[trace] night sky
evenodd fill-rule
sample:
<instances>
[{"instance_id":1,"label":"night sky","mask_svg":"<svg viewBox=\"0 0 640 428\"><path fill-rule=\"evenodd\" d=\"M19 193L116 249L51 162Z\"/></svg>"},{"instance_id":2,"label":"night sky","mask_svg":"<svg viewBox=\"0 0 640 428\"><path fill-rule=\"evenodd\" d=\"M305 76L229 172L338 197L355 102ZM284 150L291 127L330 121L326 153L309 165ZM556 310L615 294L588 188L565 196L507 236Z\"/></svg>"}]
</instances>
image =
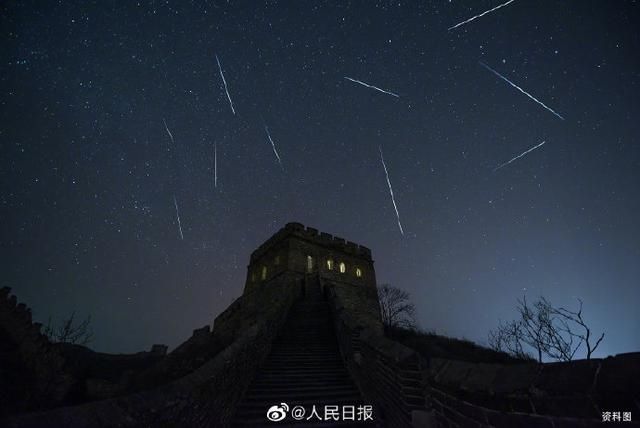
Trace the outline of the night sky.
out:
<instances>
[{"instance_id":1,"label":"night sky","mask_svg":"<svg viewBox=\"0 0 640 428\"><path fill-rule=\"evenodd\" d=\"M488 329L515 316L516 298L545 296L558 305L573 306L583 298L586 317L596 332L607 332L597 356L640 350L640 145L640 3L633 1L516 1L454 29L449 28L502 2L457 0L383 2L259 1L212 1L186 2L3 2L0 12L0 231L1 282L32 308L35 320L59 319L75 310L78 317L93 316L94 350L132 353L162 342L174 348L198 328L207 324L241 294L250 252L290 220L369 246L373 253L379 283L391 283L412 293L422 328L486 343ZM400 231L380 156L382 149L404 233ZM486 64L565 119L560 118L481 65ZM236 115L232 112L215 57L219 59ZM541 146L497 170L499 166L544 141ZM399 96L387 94L344 78L356 79ZM265 129L266 125L281 161L279 165ZM214 175L214 146L217 153L217 187Z\"/></svg>"}]
</instances>

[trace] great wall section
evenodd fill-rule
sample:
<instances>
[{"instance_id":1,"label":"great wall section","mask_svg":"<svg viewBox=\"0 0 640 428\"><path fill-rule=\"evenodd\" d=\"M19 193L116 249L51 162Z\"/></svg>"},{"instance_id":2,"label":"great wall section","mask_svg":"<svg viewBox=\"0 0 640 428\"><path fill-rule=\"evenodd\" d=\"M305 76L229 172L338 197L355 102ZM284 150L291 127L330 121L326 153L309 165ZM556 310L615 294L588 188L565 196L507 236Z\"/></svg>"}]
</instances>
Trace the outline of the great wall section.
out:
<instances>
[{"instance_id":1,"label":"great wall section","mask_svg":"<svg viewBox=\"0 0 640 428\"><path fill-rule=\"evenodd\" d=\"M32 322L31 311L5 288L0 290L0 376L3 404L0 408L0 427L100 427L185 426L204 427L259 426L260 416L245 417L253 402L265 403L286 395L291 388L305 390L311 400L336 399L358 400L373 406L376 427L583 427L612 426L602 420L603 413L630 412L635 419L620 426L639 426L640 410L640 353L628 353L602 359L580 360L564 363L489 364L424 355L385 336L381 324L371 250L298 223L289 223L252 253L243 294L215 319L212 325L196 329L190 338L168 354L162 345L155 345L150 351L129 355L112 355L51 343L41 331L42 325ZM315 351L296 328L304 312L313 313L305 327L324 344ZM289 383L274 380L273 372L290 376ZM318 377L305 388L296 382ZM270 422L264 417L264 426L285 425ZM294 427L308 424L287 420ZM331 372L340 373L327 383Z\"/></svg>"}]
</instances>

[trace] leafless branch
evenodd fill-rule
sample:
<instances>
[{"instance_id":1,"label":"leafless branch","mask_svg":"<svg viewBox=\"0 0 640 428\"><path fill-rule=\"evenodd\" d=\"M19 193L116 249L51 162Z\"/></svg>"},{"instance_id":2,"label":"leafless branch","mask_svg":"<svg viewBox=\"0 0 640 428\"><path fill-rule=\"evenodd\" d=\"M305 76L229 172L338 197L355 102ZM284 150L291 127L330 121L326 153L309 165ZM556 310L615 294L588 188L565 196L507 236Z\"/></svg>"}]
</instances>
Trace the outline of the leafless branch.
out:
<instances>
[{"instance_id":1,"label":"leafless branch","mask_svg":"<svg viewBox=\"0 0 640 428\"><path fill-rule=\"evenodd\" d=\"M58 343L66 343L82 345L88 344L93 339L93 333L90 328L91 318L90 316L78 323L75 318L75 311L57 326L53 326L52 321L50 316L47 324L44 329L43 333L48 337L51 342Z\"/></svg>"},{"instance_id":2,"label":"leafless branch","mask_svg":"<svg viewBox=\"0 0 640 428\"><path fill-rule=\"evenodd\" d=\"M500 323L498 328L489 332L489 343L492 348L518 356L523 354L523 344L534 350L537 354L538 361L542 363L543 355L558 361L572 361L583 344L586 346L586 358L590 359L593 352L599 345L604 337L604 332L592 346L591 331L584 320L582 314L583 305L581 299L578 311L571 311L562 307L556 308L545 298L541 297L531 305L527 301L525 296L518 303L517 309L520 316L518 320L506 324ZM576 333L576 328L581 331Z\"/></svg>"},{"instance_id":3,"label":"leafless branch","mask_svg":"<svg viewBox=\"0 0 640 428\"><path fill-rule=\"evenodd\" d=\"M410 302L410 296L408 292L394 287L388 284L383 284L378 289L378 293L380 305L383 324L387 330L388 329L396 327L415 328L415 305Z\"/></svg>"}]
</instances>

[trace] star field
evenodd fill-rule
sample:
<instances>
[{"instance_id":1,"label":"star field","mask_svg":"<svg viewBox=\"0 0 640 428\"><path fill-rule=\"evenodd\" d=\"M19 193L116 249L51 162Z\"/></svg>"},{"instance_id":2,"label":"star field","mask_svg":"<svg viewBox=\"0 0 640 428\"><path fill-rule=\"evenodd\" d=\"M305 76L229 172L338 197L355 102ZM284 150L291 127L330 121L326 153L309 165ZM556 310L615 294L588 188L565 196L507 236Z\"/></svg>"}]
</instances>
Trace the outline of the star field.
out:
<instances>
[{"instance_id":1,"label":"star field","mask_svg":"<svg viewBox=\"0 0 640 428\"><path fill-rule=\"evenodd\" d=\"M73 311L92 316L96 350L131 353L161 342L174 347L226 308L242 291L250 252L289 221L296 221L371 247L379 283L389 282L412 293L422 328L483 343L499 319L513 319L517 297L544 295L557 305L571 306L583 298L586 316L595 330L607 332L597 356L640 350L640 228L639 224L640 136L640 4L636 1L581 1L563 2L518 0L456 28L451 27L500 4L495 1L293 1L182 1L178 2L5 2L0 8L0 213L2 281L33 309L35 321L61 318ZM485 64L561 115L563 121L486 68ZM381 147L403 230L401 234L380 156ZM497 170L496 168L544 141L543 145ZM385 93L350 80L345 76L391 93Z\"/></svg>"}]
</instances>

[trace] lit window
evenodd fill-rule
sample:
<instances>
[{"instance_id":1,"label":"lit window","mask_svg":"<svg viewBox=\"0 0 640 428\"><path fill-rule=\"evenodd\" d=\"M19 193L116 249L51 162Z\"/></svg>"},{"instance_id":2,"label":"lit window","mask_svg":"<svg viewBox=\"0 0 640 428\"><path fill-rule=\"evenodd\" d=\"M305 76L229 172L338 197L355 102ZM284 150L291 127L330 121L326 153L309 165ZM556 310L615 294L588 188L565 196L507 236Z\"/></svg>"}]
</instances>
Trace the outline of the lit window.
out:
<instances>
[{"instance_id":1,"label":"lit window","mask_svg":"<svg viewBox=\"0 0 640 428\"><path fill-rule=\"evenodd\" d=\"M355 270L356 277L362 277L362 271L361 269L357 267Z\"/></svg>"},{"instance_id":2,"label":"lit window","mask_svg":"<svg viewBox=\"0 0 640 428\"><path fill-rule=\"evenodd\" d=\"M326 262L327 266L328 271L329 270L333 270L333 261L332 259L328 259Z\"/></svg>"},{"instance_id":3,"label":"lit window","mask_svg":"<svg viewBox=\"0 0 640 428\"><path fill-rule=\"evenodd\" d=\"M261 276L261 280L266 280L267 274L267 267L265 266L262 267Z\"/></svg>"},{"instance_id":4,"label":"lit window","mask_svg":"<svg viewBox=\"0 0 640 428\"><path fill-rule=\"evenodd\" d=\"M341 262L339 265L340 274L341 273L345 273L346 271L346 266L344 262Z\"/></svg>"},{"instance_id":5,"label":"lit window","mask_svg":"<svg viewBox=\"0 0 640 428\"><path fill-rule=\"evenodd\" d=\"M280 264L280 255L277 255L274 260L274 263L276 266Z\"/></svg>"},{"instance_id":6,"label":"lit window","mask_svg":"<svg viewBox=\"0 0 640 428\"><path fill-rule=\"evenodd\" d=\"M256 274L254 271L251 275L251 282L255 282L256 280Z\"/></svg>"},{"instance_id":7,"label":"lit window","mask_svg":"<svg viewBox=\"0 0 640 428\"><path fill-rule=\"evenodd\" d=\"M312 272L313 268L313 258L311 256L307 256L307 272Z\"/></svg>"}]
</instances>

